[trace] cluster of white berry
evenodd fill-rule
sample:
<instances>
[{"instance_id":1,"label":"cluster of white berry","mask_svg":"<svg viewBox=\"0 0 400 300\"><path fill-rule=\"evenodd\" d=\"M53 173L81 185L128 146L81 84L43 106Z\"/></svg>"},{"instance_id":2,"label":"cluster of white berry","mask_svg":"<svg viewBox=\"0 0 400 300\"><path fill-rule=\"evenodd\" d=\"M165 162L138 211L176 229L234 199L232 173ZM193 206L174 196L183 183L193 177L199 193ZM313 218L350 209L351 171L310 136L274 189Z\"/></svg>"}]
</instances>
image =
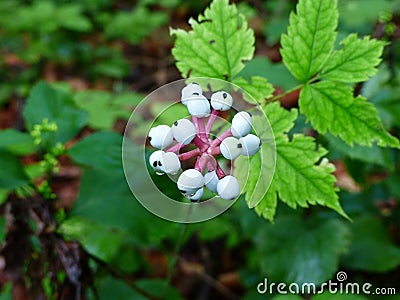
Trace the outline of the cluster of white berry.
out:
<instances>
[{"instance_id":1,"label":"cluster of white berry","mask_svg":"<svg viewBox=\"0 0 400 300\"><path fill-rule=\"evenodd\" d=\"M192 117L192 122L187 119L181 119L177 121L170 127L166 125L161 125L154 127L149 131L148 138L151 145L156 148L161 149L152 153L149 159L150 164L158 174L177 174L181 168L181 162L192 158L197 157L194 168L188 169L182 172L177 181L178 188L184 196L193 202L201 201L204 191L204 186L222 198L228 200L235 200L240 195L240 189L237 179L231 175L226 175L216 160L216 156L220 155L229 160L234 160L240 155L251 156L260 150L261 140L255 135L250 133L252 128L252 115L244 111L239 112L233 117L230 128L214 139L210 138L210 132L219 112L229 110L233 102L232 96L228 92L221 91L214 93L209 101L203 94L202 88L197 83L191 83L182 89L181 101L187 108ZM193 144L197 148L184 153L179 153L179 150L189 144ZM171 146L175 139L175 144Z\"/></svg>"}]
</instances>

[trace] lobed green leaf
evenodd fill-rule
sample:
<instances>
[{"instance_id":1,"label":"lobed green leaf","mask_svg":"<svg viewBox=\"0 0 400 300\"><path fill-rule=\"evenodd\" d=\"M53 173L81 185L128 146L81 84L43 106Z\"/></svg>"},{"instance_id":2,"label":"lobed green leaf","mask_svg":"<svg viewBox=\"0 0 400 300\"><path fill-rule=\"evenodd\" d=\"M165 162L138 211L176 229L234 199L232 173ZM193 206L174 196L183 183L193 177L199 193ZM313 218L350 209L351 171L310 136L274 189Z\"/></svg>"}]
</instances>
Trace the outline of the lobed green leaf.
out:
<instances>
[{"instance_id":1,"label":"lobed green leaf","mask_svg":"<svg viewBox=\"0 0 400 300\"><path fill-rule=\"evenodd\" d=\"M333 52L327 63L321 72L321 77L327 79L343 82L360 82L368 80L369 78L377 73L377 67L381 61L381 57L385 43L375 39L370 39L370 37L365 37L362 39L358 39L356 34L351 34L341 41L342 49Z\"/></svg>"},{"instance_id":2,"label":"lobed green leaf","mask_svg":"<svg viewBox=\"0 0 400 300\"><path fill-rule=\"evenodd\" d=\"M263 104L265 101L265 99L271 97L274 91L274 88L271 83L269 83L267 79L259 76L252 76L249 81L242 77L235 78L233 81L234 84L240 87L250 94L251 98L244 95L244 100L252 104Z\"/></svg>"},{"instance_id":3,"label":"lobed green leaf","mask_svg":"<svg viewBox=\"0 0 400 300\"><path fill-rule=\"evenodd\" d=\"M281 42L282 47L281 52L284 63L291 73L300 81L305 82L318 72L325 63L332 52L337 35L336 30L338 19L337 0L332 0L328 1L322 0L311 0L307 1L300 1L297 6L297 14L292 13L290 16L290 23L287 34L282 35Z\"/></svg>"},{"instance_id":4,"label":"lobed green leaf","mask_svg":"<svg viewBox=\"0 0 400 300\"><path fill-rule=\"evenodd\" d=\"M248 28L245 16L239 13L235 5L229 5L229 0L216 0L211 3L209 8L205 10L204 15L199 16L198 21L190 18L189 23L192 27L192 31L187 31L180 29L171 29L170 34L176 36L175 44L172 53L176 61L176 65L183 77L210 77L231 80L243 69L244 65L243 61L249 60L253 57L255 40L253 31Z\"/></svg>"},{"instance_id":5,"label":"lobed green leaf","mask_svg":"<svg viewBox=\"0 0 400 300\"><path fill-rule=\"evenodd\" d=\"M250 163L246 164L247 158L239 157L235 162L235 174L241 184L243 190L246 194L245 198L250 208L255 208L256 213L271 221L275 214L278 197L292 208L299 206L304 207L317 204L329 207L347 218L340 205L334 184L336 180L332 174L334 166L321 159L327 152L323 147L318 148L313 138L298 134L294 135L291 141L286 134L294 125L297 115L297 110L293 109L289 111L282 108L278 102L265 105L265 112L271 125L276 144L276 167L271 164L275 162L270 156L272 143L263 143L261 151L256 155L250 158ZM267 177L272 175L272 171L275 167L272 182ZM247 167L251 171L247 177Z\"/></svg>"},{"instance_id":6,"label":"lobed green leaf","mask_svg":"<svg viewBox=\"0 0 400 300\"><path fill-rule=\"evenodd\" d=\"M388 146L400 148L400 142L385 130L378 116L377 111L373 105L360 96L356 98L353 97L352 88L342 83L330 81L322 81L317 83L305 85L300 94L299 104L301 112L307 116L314 128L324 135L329 130L333 135L338 136L350 145L357 143L361 145L371 146L374 141L380 146Z\"/></svg>"}]
</instances>

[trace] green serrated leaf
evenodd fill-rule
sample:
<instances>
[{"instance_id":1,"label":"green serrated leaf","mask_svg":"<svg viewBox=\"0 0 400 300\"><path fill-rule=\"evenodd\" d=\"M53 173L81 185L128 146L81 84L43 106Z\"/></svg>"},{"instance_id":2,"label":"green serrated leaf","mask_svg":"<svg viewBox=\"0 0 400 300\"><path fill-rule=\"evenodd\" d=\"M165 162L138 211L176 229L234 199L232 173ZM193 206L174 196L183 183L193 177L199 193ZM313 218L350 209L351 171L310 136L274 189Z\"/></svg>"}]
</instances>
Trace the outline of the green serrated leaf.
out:
<instances>
[{"instance_id":1,"label":"green serrated leaf","mask_svg":"<svg viewBox=\"0 0 400 300\"><path fill-rule=\"evenodd\" d=\"M320 70L328 58L333 49L336 38L336 30L338 19L337 0L328 1L322 0L309 0L307 1L300 1L297 6L297 14L292 13L290 16L290 23L287 34L282 35L281 42L282 47L281 52L283 61L292 74L300 81L305 82Z\"/></svg>"},{"instance_id":2,"label":"green serrated leaf","mask_svg":"<svg viewBox=\"0 0 400 300\"><path fill-rule=\"evenodd\" d=\"M188 32L181 29L171 29L170 33L176 36L175 46L172 50L172 54L176 60L176 65L183 77L187 77L190 73L190 77L210 77L231 80L244 68L243 60L249 60L253 57L255 40L253 31L248 28L245 16L239 13L235 5L229 5L229 0L216 0L211 3L209 8L205 10L204 15L199 16L198 21L191 18L189 22L193 30Z\"/></svg>"},{"instance_id":3,"label":"green serrated leaf","mask_svg":"<svg viewBox=\"0 0 400 300\"><path fill-rule=\"evenodd\" d=\"M348 228L345 223L336 219L326 220L305 220L298 216L290 216L277 218L275 224L269 224L257 233L255 237L256 249L259 264L263 273L268 275L268 280L272 282L299 283L313 283L318 285L332 277L337 270L339 261L339 255L345 252L348 246L350 233Z\"/></svg>"},{"instance_id":4,"label":"green serrated leaf","mask_svg":"<svg viewBox=\"0 0 400 300\"><path fill-rule=\"evenodd\" d=\"M305 114L315 129L324 134L329 130L333 135L338 136L351 146L354 143L371 146L374 141L380 146L388 146L400 148L400 142L385 130L379 118L375 107L361 96L354 98L352 92L352 88L344 84L331 81L322 81L317 83L304 86L300 94L299 103L301 112Z\"/></svg>"},{"instance_id":5,"label":"green serrated leaf","mask_svg":"<svg viewBox=\"0 0 400 300\"><path fill-rule=\"evenodd\" d=\"M316 163L328 152L321 147L317 149L314 139L300 134L295 134L290 142L287 137L279 137L276 139L277 155L277 160L273 183L279 195L280 199L294 209L298 205L302 207L308 207L309 204L313 205L317 204L328 207L336 211L343 216L346 216L339 203L338 197L335 186L336 179L332 174L335 168L328 168L323 164L316 165Z\"/></svg>"},{"instance_id":6,"label":"green serrated leaf","mask_svg":"<svg viewBox=\"0 0 400 300\"><path fill-rule=\"evenodd\" d=\"M235 161L235 173L242 188L242 192L246 192L245 198L249 208L254 208L263 199L266 194L272 180L273 172L275 165L275 146L273 134L271 128L266 123L265 115L256 112L252 112L253 116L253 125L255 132L259 137L262 143L260 150L258 153L249 158L244 156L238 157Z\"/></svg>"},{"instance_id":7,"label":"green serrated leaf","mask_svg":"<svg viewBox=\"0 0 400 300\"><path fill-rule=\"evenodd\" d=\"M327 79L344 82L359 82L368 80L369 78L377 73L377 66L381 61L381 57L385 43L375 39L370 39L370 37L365 37L362 39L358 39L357 34L351 34L341 41L342 49L338 50L334 52L321 72L321 77Z\"/></svg>"},{"instance_id":8,"label":"green serrated leaf","mask_svg":"<svg viewBox=\"0 0 400 300\"><path fill-rule=\"evenodd\" d=\"M260 216L271 222L273 222L276 211L277 203L277 193L272 180L272 184L269 188L268 192L263 198L257 205L255 208L256 213Z\"/></svg>"},{"instance_id":9,"label":"green serrated leaf","mask_svg":"<svg viewBox=\"0 0 400 300\"><path fill-rule=\"evenodd\" d=\"M66 142L75 136L83 127L87 121L87 113L77 108L72 99L66 94L58 90L53 89L50 85L42 81L34 86L27 101L23 114L29 130L31 130L35 124L41 124L46 117L50 122L54 122L57 124L58 130L55 134L55 142Z\"/></svg>"},{"instance_id":10,"label":"green serrated leaf","mask_svg":"<svg viewBox=\"0 0 400 300\"><path fill-rule=\"evenodd\" d=\"M243 99L252 104L263 104L265 101L265 99L271 97L274 91L274 88L271 83L269 83L267 79L259 76L252 76L248 82L244 77L235 78L233 81L234 84L240 87L250 94L251 97L247 97L246 93Z\"/></svg>"},{"instance_id":11,"label":"green serrated leaf","mask_svg":"<svg viewBox=\"0 0 400 300\"><path fill-rule=\"evenodd\" d=\"M279 102L275 102L265 106L265 112L271 125L273 132L275 137L284 135L284 134L289 132L293 128L295 120L297 119L298 113L297 109L292 109L289 111L281 107Z\"/></svg>"},{"instance_id":12,"label":"green serrated leaf","mask_svg":"<svg viewBox=\"0 0 400 300\"><path fill-rule=\"evenodd\" d=\"M289 111L281 107L279 103L273 103L265 106L266 114L271 124L276 144L276 167L270 190L268 191L266 200L271 201L269 205L272 205L275 194L277 192L281 200L294 208L298 205L306 208L310 204L317 204L329 207L344 216L346 216L339 203L334 184L336 181L335 177L331 174L334 170L333 166L325 162L316 165L327 152L323 147L318 148L313 138L305 136L302 134L294 134L291 141L286 134L292 127L297 117L297 110L293 109Z\"/></svg>"}]
</instances>

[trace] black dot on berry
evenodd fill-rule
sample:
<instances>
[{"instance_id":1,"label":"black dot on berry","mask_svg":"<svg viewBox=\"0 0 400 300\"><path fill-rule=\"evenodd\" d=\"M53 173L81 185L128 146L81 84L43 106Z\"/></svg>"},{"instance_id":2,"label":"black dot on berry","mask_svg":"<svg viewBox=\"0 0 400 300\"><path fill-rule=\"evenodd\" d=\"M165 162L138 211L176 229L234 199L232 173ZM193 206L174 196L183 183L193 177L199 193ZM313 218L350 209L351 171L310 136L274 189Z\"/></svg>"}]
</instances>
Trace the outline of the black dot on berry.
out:
<instances>
[{"instance_id":1,"label":"black dot on berry","mask_svg":"<svg viewBox=\"0 0 400 300\"><path fill-rule=\"evenodd\" d=\"M237 146L237 148L242 148L242 144L240 142Z\"/></svg>"},{"instance_id":2,"label":"black dot on berry","mask_svg":"<svg viewBox=\"0 0 400 300\"><path fill-rule=\"evenodd\" d=\"M152 137L149 136L148 139L150 142L152 139Z\"/></svg>"},{"instance_id":3,"label":"black dot on berry","mask_svg":"<svg viewBox=\"0 0 400 300\"><path fill-rule=\"evenodd\" d=\"M178 126L178 121L175 121L174 124L176 126Z\"/></svg>"},{"instance_id":4,"label":"black dot on berry","mask_svg":"<svg viewBox=\"0 0 400 300\"><path fill-rule=\"evenodd\" d=\"M162 165L161 161L158 161L158 166L162 166Z\"/></svg>"},{"instance_id":5,"label":"black dot on berry","mask_svg":"<svg viewBox=\"0 0 400 300\"><path fill-rule=\"evenodd\" d=\"M223 95L222 95L225 100L227 97L227 93L223 93Z\"/></svg>"},{"instance_id":6,"label":"black dot on berry","mask_svg":"<svg viewBox=\"0 0 400 300\"><path fill-rule=\"evenodd\" d=\"M199 95L199 93L195 92L193 93L191 94L193 95Z\"/></svg>"},{"instance_id":7,"label":"black dot on berry","mask_svg":"<svg viewBox=\"0 0 400 300\"><path fill-rule=\"evenodd\" d=\"M153 163L153 167L157 167L157 161L154 161Z\"/></svg>"}]
</instances>

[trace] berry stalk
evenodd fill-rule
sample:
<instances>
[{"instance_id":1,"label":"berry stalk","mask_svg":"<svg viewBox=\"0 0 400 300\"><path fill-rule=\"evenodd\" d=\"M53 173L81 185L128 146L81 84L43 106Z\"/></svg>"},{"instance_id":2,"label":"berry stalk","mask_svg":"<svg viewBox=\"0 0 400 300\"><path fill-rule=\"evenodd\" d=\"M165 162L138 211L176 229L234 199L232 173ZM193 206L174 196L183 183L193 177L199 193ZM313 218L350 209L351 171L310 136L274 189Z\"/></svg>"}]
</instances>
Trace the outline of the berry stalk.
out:
<instances>
[{"instance_id":1,"label":"berry stalk","mask_svg":"<svg viewBox=\"0 0 400 300\"><path fill-rule=\"evenodd\" d=\"M202 152L201 152L199 148L197 148L195 149L178 155L179 160L184 161L197 156L200 156Z\"/></svg>"},{"instance_id":2,"label":"berry stalk","mask_svg":"<svg viewBox=\"0 0 400 300\"><path fill-rule=\"evenodd\" d=\"M212 111L207 123L205 130L206 134L207 139L208 138L210 137L210 133L213 125L219 113L219 111L214 109L212 109Z\"/></svg>"},{"instance_id":3,"label":"berry stalk","mask_svg":"<svg viewBox=\"0 0 400 300\"><path fill-rule=\"evenodd\" d=\"M225 138L232 136L232 133L230 128L225 131L219 136L211 143L210 148L213 148L219 146Z\"/></svg>"},{"instance_id":4,"label":"berry stalk","mask_svg":"<svg viewBox=\"0 0 400 300\"><path fill-rule=\"evenodd\" d=\"M221 179L226 176L225 172L222 169L218 163L215 170L219 180L220 179Z\"/></svg>"},{"instance_id":5,"label":"berry stalk","mask_svg":"<svg viewBox=\"0 0 400 300\"><path fill-rule=\"evenodd\" d=\"M209 140L207 138L205 124L205 118L201 117L202 118L197 118L198 124L198 132L200 136L200 138L203 140L207 140L205 141Z\"/></svg>"},{"instance_id":6,"label":"berry stalk","mask_svg":"<svg viewBox=\"0 0 400 300\"><path fill-rule=\"evenodd\" d=\"M193 144L194 144L198 147L199 147L200 150L204 152L207 148L208 150L209 144L205 142L196 134L196 135L193 140Z\"/></svg>"},{"instance_id":7,"label":"berry stalk","mask_svg":"<svg viewBox=\"0 0 400 300\"><path fill-rule=\"evenodd\" d=\"M179 143L175 144L175 145L171 147L164 151L167 152L179 152L179 150L185 146L185 144Z\"/></svg>"}]
</instances>

